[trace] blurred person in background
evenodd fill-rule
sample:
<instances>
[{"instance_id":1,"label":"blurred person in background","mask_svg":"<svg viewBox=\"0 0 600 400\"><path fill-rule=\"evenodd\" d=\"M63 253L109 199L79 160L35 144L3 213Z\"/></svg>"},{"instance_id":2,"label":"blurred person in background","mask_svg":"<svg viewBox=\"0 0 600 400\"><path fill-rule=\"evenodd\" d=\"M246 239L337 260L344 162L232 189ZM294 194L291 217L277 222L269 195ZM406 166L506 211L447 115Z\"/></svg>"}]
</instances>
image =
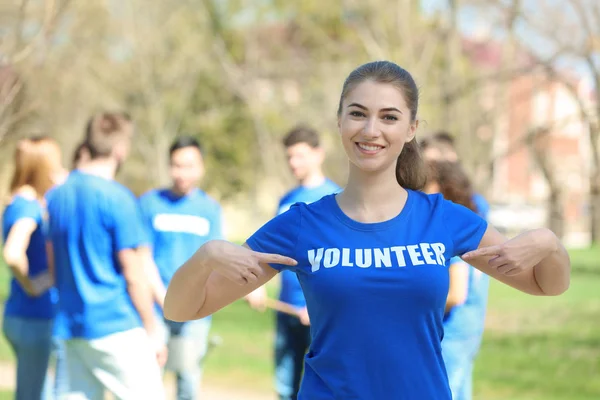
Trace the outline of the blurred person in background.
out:
<instances>
[{"instance_id":1,"label":"blurred person in background","mask_svg":"<svg viewBox=\"0 0 600 400\"><path fill-rule=\"evenodd\" d=\"M53 253L57 287L59 295L55 334L62 341L66 357L68 384L59 399L103 399L106 388L118 399L165 399L158 359L164 355L164 344L155 338L159 326L152 308L151 290L137 249L145 243L143 224L135 196L127 189L114 181L115 173L128 154L135 127L129 116L123 113L100 113L89 119L85 140L90 159L69 175L65 183L53 189L48 199L50 249Z\"/></svg>"},{"instance_id":2,"label":"blurred person in background","mask_svg":"<svg viewBox=\"0 0 600 400\"><path fill-rule=\"evenodd\" d=\"M88 146L85 142L81 142L80 144L76 146L75 150L73 152L71 167L73 170L78 168L82 166L89 161L90 157Z\"/></svg>"},{"instance_id":3,"label":"blurred person in background","mask_svg":"<svg viewBox=\"0 0 600 400\"><path fill-rule=\"evenodd\" d=\"M294 316L283 312L277 312L276 319L275 362L275 378L276 390L280 400L295 400L298 394L304 363L304 357L310 345L310 325L304 296L297 275L289 269L281 272L281 286L279 296L280 301L291 305L297 309L298 315ZM323 175L322 167L325 157L318 133L312 128L305 126L297 126L288 132L283 141L290 170L297 182L297 186L282 197L280 201L277 214L285 212L295 203L300 202L308 204L319 200L325 196L339 191L340 187ZM251 307L260 310L264 309L267 295L264 285L246 297Z\"/></svg>"},{"instance_id":4,"label":"blurred person in background","mask_svg":"<svg viewBox=\"0 0 600 400\"><path fill-rule=\"evenodd\" d=\"M45 246L46 216L44 195L57 183L62 179L64 170L61 164L61 152L59 146L53 139L46 137L33 137L18 141L14 159L15 167L10 187L11 198L3 213L3 257L12 274L10 293L4 307L3 332L15 355L17 366L15 399L20 400L35 400L52 398L51 384L47 374L50 357L53 347L52 334L57 296L53 286L53 272L49 265Z\"/></svg>"},{"instance_id":5,"label":"blurred person in background","mask_svg":"<svg viewBox=\"0 0 600 400\"><path fill-rule=\"evenodd\" d=\"M450 260L449 273L449 290L447 298L443 322L444 334L442 342L442 352L449 380L450 387L454 400L470 400L472 396L472 379L474 362L479 350L483 334L489 286L489 277L477 269L467 264L459 257L454 257ZM466 207L474 212L478 211L473 199L473 191L471 183L463 168L457 162L441 161L428 161L429 176L424 191L430 194L441 193L445 199Z\"/></svg>"},{"instance_id":6,"label":"blurred person in background","mask_svg":"<svg viewBox=\"0 0 600 400\"><path fill-rule=\"evenodd\" d=\"M176 139L169 149L170 174L172 182L170 187L151 190L140 197L139 202L145 224L150 237L149 257L145 258L146 262L155 263L149 266L147 270L153 284L155 300L159 306L160 319L163 323L168 352L167 369L175 372L177 383L177 400L191 400L199 398L198 391L202 373L202 360L206 352L211 321L211 317L196 320L183 323L170 321L162 318L162 309L166 287L178 267L194 254L196 250L208 240L223 238L222 229L222 212L219 203L197 187L205 172L203 153L200 143L194 137L184 136Z\"/></svg>"},{"instance_id":7,"label":"blurred person in background","mask_svg":"<svg viewBox=\"0 0 600 400\"><path fill-rule=\"evenodd\" d=\"M460 162L456 148L454 138L447 132L443 131L439 131L421 140L419 144L424 158L427 161L439 161ZM485 219L488 219L489 210L490 206L485 197L478 193L474 192L473 195L473 201L477 209L477 213Z\"/></svg>"}]
</instances>

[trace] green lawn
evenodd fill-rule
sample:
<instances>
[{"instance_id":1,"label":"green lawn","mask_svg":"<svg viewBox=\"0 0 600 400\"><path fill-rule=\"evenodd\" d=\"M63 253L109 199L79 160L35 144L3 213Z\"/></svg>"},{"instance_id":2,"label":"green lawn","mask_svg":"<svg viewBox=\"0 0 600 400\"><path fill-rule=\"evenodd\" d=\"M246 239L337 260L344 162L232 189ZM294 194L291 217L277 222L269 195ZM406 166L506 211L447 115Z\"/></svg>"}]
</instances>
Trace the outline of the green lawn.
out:
<instances>
[{"instance_id":1,"label":"green lawn","mask_svg":"<svg viewBox=\"0 0 600 400\"><path fill-rule=\"evenodd\" d=\"M600 399L600 248L572 251L573 274L571 288L564 295L552 298L542 298L524 295L495 281L491 286L485 336L475 371L475 399L548 400L585 400ZM273 317L271 313L252 312L241 300L214 315L212 334L222 337L224 343L213 350L207 359L205 377L206 385L245 387L259 391L270 391L272 380L272 368ZM0 336L0 359L12 359L4 340ZM4 289L7 285L5 268L1 268L0 283ZM0 392L0 400L4 398Z\"/></svg>"}]
</instances>

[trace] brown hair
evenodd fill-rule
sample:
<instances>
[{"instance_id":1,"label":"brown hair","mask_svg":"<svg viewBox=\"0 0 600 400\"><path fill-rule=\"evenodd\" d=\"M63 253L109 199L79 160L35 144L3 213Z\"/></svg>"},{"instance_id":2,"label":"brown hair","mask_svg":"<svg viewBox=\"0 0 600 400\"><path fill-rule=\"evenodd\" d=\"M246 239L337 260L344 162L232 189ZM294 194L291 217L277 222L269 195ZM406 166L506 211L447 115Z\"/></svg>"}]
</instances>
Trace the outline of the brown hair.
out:
<instances>
[{"instance_id":1,"label":"brown hair","mask_svg":"<svg viewBox=\"0 0 600 400\"><path fill-rule=\"evenodd\" d=\"M432 161L427 162L428 170L428 182L433 182L437 183L444 198L453 202L464 206L477 213L477 208L473 200L474 193L471 181L466 173L460 163L456 162L442 161Z\"/></svg>"},{"instance_id":2,"label":"brown hair","mask_svg":"<svg viewBox=\"0 0 600 400\"><path fill-rule=\"evenodd\" d=\"M303 125L298 125L291 130L287 133L283 140L283 145L287 148L295 145L300 143L304 143L308 144L311 148L316 148L320 146L320 141L318 133L313 128Z\"/></svg>"},{"instance_id":3,"label":"brown hair","mask_svg":"<svg viewBox=\"0 0 600 400\"><path fill-rule=\"evenodd\" d=\"M21 187L25 185L31 186L36 192L38 197L43 197L50 188L54 186L53 175L61 168L61 151L59 146L56 141L44 135L20 140L17 145L14 155L14 161L15 167L10 186L11 193L15 192Z\"/></svg>"},{"instance_id":4,"label":"brown hair","mask_svg":"<svg viewBox=\"0 0 600 400\"><path fill-rule=\"evenodd\" d=\"M337 115L341 116L344 100L351 91L362 82L370 80L375 82L394 85L401 92L410 111L411 122L415 122L418 109L419 93L418 87L410 73L396 64L388 61L378 61L365 64L352 71L345 81L340 98ZM419 190L424 187L427 177L427 172L419 148L418 142L414 139L405 144L396 164L396 179L401 186L408 189Z\"/></svg>"},{"instance_id":5,"label":"brown hair","mask_svg":"<svg viewBox=\"0 0 600 400\"><path fill-rule=\"evenodd\" d=\"M128 114L121 112L106 112L97 114L90 118L87 124L85 142L91 158L94 159L101 157L107 157L111 155L116 145L128 140L133 136L134 128L132 120Z\"/></svg>"},{"instance_id":6,"label":"brown hair","mask_svg":"<svg viewBox=\"0 0 600 400\"><path fill-rule=\"evenodd\" d=\"M76 166L80 163L84 156L87 151L89 154L89 149L87 143L83 142L81 142L75 149L73 152L72 162L71 162L73 170L74 169L78 167Z\"/></svg>"}]
</instances>

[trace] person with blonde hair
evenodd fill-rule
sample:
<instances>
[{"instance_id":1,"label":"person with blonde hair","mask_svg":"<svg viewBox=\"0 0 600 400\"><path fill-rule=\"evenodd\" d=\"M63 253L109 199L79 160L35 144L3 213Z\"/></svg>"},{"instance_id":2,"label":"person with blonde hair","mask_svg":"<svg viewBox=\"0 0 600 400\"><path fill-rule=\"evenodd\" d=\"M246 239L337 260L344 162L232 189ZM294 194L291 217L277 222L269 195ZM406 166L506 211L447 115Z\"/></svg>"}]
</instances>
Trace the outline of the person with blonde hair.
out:
<instances>
[{"instance_id":1,"label":"person with blonde hair","mask_svg":"<svg viewBox=\"0 0 600 400\"><path fill-rule=\"evenodd\" d=\"M14 158L15 167L10 188L11 198L3 213L3 253L4 259L12 274L9 296L5 304L3 324L3 332L15 355L17 366L15 399L26 400L46 398L50 395L47 373L52 347L52 333L55 314L56 294L53 288L53 272L49 266L45 243L45 219L44 196L62 176L61 153L59 146L53 139L46 137L32 137L18 142Z\"/></svg>"}]
</instances>

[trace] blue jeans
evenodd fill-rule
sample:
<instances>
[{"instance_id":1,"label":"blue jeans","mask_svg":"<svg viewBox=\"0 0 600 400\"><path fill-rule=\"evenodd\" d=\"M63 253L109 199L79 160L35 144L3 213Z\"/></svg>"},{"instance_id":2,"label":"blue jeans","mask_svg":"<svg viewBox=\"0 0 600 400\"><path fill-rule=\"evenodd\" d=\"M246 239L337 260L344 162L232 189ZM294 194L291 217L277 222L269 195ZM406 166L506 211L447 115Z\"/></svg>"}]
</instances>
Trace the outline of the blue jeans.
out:
<instances>
[{"instance_id":1,"label":"blue jeans","mask_svg":"<svg viewBox=\"0 0 600 400\"><path fill-rule=\"evenodd\" d=\"M173 371L176 375L177 385L177 400L193 400L198 398L198 390L202 375L202 360L206 353L211 322L210 318L203 319L190 321L182 323L164 320L165 337L168 348L168 358L166 369Z\"/></svg>"},{"instance_id":2,"label":"blue jeans","mask_svg":"<svg viewBox=\"0 0 600 400\"><path fill-rule=\"evenodd\" d=\"M48 368L53 346L52 334L53 326L53 320L47 319L39 319L5 316L3 322L3 332L12 348L16 358L17 366L15 400L47 400L52 398L52 385L48 375Z\"/></svg>"},{"instance_id":3,"label":"blue jeans","mask_svg":"<svg viewBox=\"0 0 600 400\"><path fill-rule=\"evenodd\" d=\"M275 376L276 390L280 400L296 400L299 390L303 372L304 360L305 355L310 345L310 327L301 324L300 320L296 317L281 313L277 313L275 348Z\"/></svg>"},{"instance_id":4,"label":"blue jeans","mask_svg":"<svg viewBox=\"0 0 600 400\"><path fill-rule=\"evenodd\" d=\"M455 338L445 337L442 341L442 353L446 367L449 383L453 398L453 400L472 400L472 379L474 362L480 347L481 340L481 336L473 336L464 338Z\"/></svg>"}]
</instances>

